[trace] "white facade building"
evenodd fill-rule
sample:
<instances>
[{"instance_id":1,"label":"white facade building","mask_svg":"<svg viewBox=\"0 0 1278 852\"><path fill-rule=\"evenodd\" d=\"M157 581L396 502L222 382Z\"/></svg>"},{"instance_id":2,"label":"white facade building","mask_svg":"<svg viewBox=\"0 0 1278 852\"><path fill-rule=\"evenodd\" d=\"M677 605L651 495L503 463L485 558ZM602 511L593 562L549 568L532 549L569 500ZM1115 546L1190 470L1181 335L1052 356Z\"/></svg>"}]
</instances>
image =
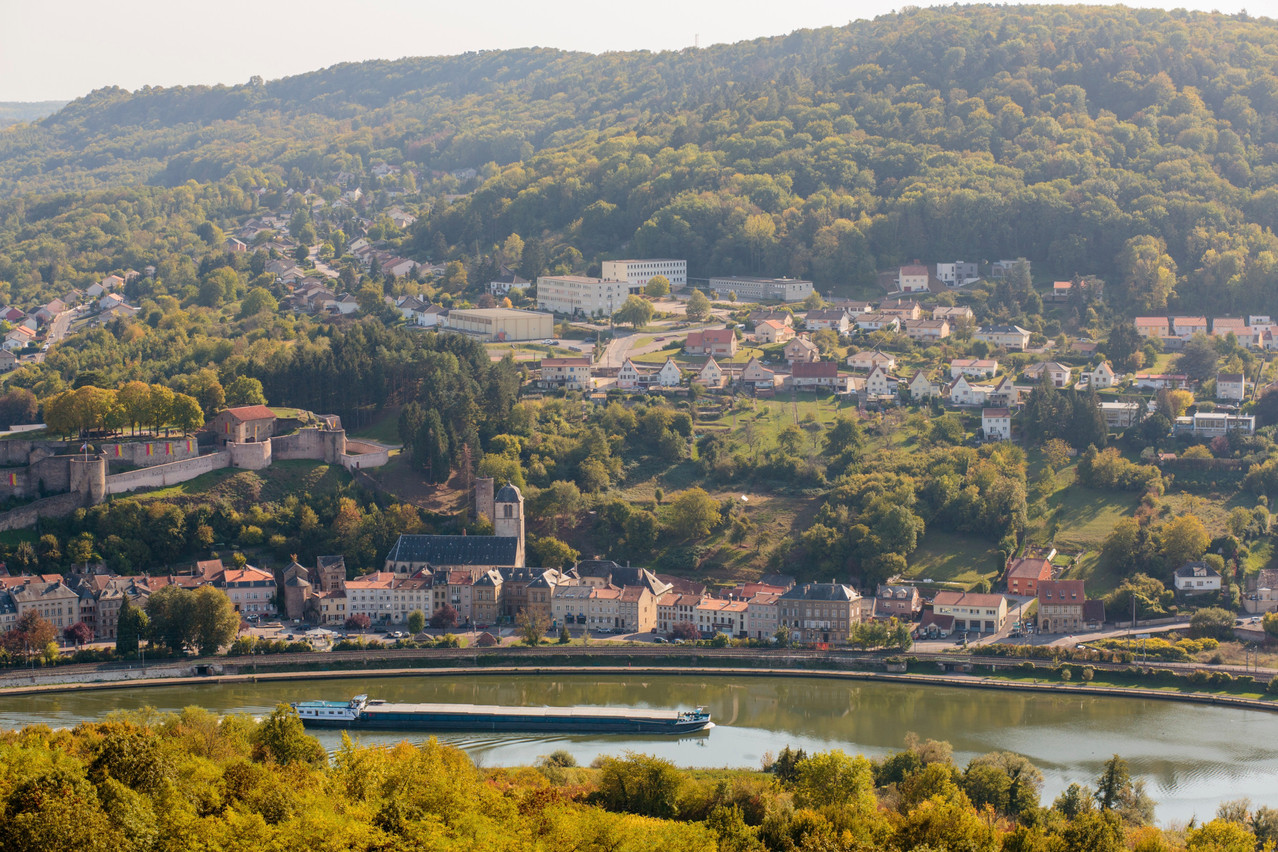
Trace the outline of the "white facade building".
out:
<instances>
[{"instance_id":1,"label":"white facade building","mask_svg":"<svg viewBox=\"0 0 1278 852\"><path fill-rule=\"evenodd\" d=\"M770 279L743 277L711 277L709 281L709 288L722 295L732 292L736 293L739 301L772 301L789 302L804 301L813 291L813 285L811 281L790 278Z\"/></svg>"},{"instance_id":2,"label":"white facade building","mask_svg":"<svg viewBox=\"0 0 1278 852\"><path fill-rule=\"evenodd\" d=\"M687 260L665 259L635 259L602 261L601 273L602 279L625 281L632 286L643 287L655 276L660 275L668 279L672 290L687 286Z\"/></svg>"},{"instance_id":3,"label":"white facade building","mask_svg":"<svg viewBox=\"0 0 1278 852\"><path fill-rule=\"evenodd\" d=\"M638 293L642 288L627 281L579 276L540 276L537 283L537 301L541 309L569 315L578 314L586 316L611 315L624 304L629 295Z\"/></svg>"}]
</instances>

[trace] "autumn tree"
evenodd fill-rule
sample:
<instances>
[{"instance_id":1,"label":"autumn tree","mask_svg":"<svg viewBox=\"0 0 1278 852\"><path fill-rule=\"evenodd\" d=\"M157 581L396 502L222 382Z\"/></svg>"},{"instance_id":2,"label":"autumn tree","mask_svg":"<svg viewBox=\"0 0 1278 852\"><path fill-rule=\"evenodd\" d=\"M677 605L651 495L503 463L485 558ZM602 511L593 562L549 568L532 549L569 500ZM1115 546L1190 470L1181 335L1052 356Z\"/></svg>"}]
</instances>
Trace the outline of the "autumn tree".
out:
<instances>
[{"instance_id":1,"label":"autumn tree","mask_svg":"<svg viewBox=\"0 0 1278 852\"><path fill-rule=\"evenodd\" d=\"M646 284L644 290L644 294L651 298L661 298L669 295L671 291L671 287L669 279L663 275L654 275Z\"/></svg>"},{"instance_id":2,"label":"autumn tree","mask_svg":"<svg viewBox=\"0 0 1278 852\"><path fill-rule=\"evenodd\" d=\"M216 653L221 646L229 644L234 638L239 629L240 618L229 598L223 590L205 584L192 592L191 609L191 634L193 643L202 655Z\"/></svg>"},{"instance_id":3,"label":"autumn tree","mask_svg":"<svg viewBox=\"0 0 1278 852\"><path fill-rule=\"evenodd\" d=\"M262 383L259 379L242 375L237 377L226 386L225 391L227 405L232 406L265 405L266 401Z\"/></svg>"},{"instance_id":4,"label":"autumn tree","mask_svg":"<svg viewBox=\"0 0 1278 852\"><path fill-rule=\"evenodd\" d=\"M688 319L697 322L703 321L709 317L711 309L711 304L709 300L703 292L699 290L694 290L690 296L686 305L685 314Z\"/></svg>"},{"instance_id":5,"label":"autumn tree","mask_svg":"<svg viewBox=\"0 0 1278 852\"><path fill-rule=\"evenodd\" d=\"M261 721L252 736L253 755L256 760L266 760L283 765L294 763L320 765L327 759L327 752L319 742L305 733L303 724L295 708L286 704L279 704L271 714Z\"/></svg>"},{"instance_id":6,"label":"autumn tree","mask_svg":"<svg viewBox=\"0 0 1278 852\"><path fill-rule=\"evenodd\" d=\"M1193 515L1186 514L1178 517L1161 527L1158 534L1160 552L1168 570L1174 570L1184 564L1201 558L1210 542L1210 536L1203 522Z\"/></svg>"},{"instance_id":7,"label":"autumn tree","mask_svg":"<svg viewBox=\"0 0 1278 852\"><path fill-rule=\"evenodd\" d=\"M523 642L528 645L533 646L539 644L549 626L549 620L543 613L521 608L516 615L515 623Z\"/></svg>"},{"instance_id":8,"label":"autumn tree","mask_svg":"<svg viewBox=\"0 0 1278 852\"><path fill-rule=\"evenodd\" d=\"M705 491L697 486L680 493L670 501L665 512L667 526L682 539L697 539L706 537L721 521L720 507L718 502Z\"/></svg>"},{"instance_id":9,"label":"autumn tree","mask_svg":"<svg viewBox=\"0 0 1278 852\"><path fill-rule=\"evenodd\" d=\"M631 294L623 305L613 315L614 322L621 324L630 324L636 329L649 323L655 312L651 303L642 297Z\"/></svg>"},{"instance_id":10,"label":"autumn tree","mask_svg":"<svg viewBox=\"0 0 1278 852\"><path fill-rule=\"evenodd\" d=\"M1176 287L1176 264L1166 252L1166 244L1161 238L1150 235L1141 235L1128 239L1117 260L1123 285L1128 301L1139 309L1147 311L1161 311L1166 308L1168 298Z\"/></svg>"},{"instance_id":11,"label":"autumn tree","mask_svg":"<svg viewBox=\"0 0 1278 852\"><path fill-rule=\"evenodd\" d=\"M459 619L459 615L456 609L449 604L443 604L430 616L430 624L432 628L441 629L447 629L456 625Z\"/></svg>"}]
</instances>

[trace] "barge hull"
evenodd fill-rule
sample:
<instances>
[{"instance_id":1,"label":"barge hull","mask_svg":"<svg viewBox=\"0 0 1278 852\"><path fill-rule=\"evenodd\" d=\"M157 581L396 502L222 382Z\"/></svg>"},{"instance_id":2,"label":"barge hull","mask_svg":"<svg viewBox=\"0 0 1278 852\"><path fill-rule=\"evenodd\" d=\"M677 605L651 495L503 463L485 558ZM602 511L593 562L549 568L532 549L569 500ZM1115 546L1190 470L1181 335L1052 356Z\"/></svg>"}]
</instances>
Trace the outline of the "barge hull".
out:
<instances>
[{"instance_id":1,"label":"barge hull","mask_svg":"<svg viewBox=\"0 0 1278 852\"><path fill-rule=\"evenodd\" d=\"M355 730L412 730L435 731L569 733L594 734L662 734L666 735L692 733L709 728L710 722L678 722L674 720L650 719L587 718L579 717L557 719L520 716L453 716L390 712L370 713L366 711L354 720L303 719L304 724L309 727Z\"/></svg>"}]
</instances>

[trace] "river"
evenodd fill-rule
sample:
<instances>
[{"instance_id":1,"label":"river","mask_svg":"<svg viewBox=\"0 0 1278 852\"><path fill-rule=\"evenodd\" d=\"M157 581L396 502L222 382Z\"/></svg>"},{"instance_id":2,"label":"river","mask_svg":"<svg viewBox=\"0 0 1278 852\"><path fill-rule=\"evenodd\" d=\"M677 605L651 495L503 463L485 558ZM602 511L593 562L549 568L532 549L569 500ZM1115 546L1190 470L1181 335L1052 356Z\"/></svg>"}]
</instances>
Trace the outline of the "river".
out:
<instances>
[{"instance_id":1,"label":"river","mask_svg":"<svg viewBox=\"0 0 1278 852\"><path fill-rule=\"evenodd\" d=\"M0 697L0 728L14 728L37 722L60 728L102 718L113 710L152 707L165 712L196 704L219 712L267 713L279 702L318 698L343 699L360 692L391 701L567 706L581 704L686 709L700 704L711 710L716 728L687 738L508 734L445 734L440 739L462 748L481 766L525 765L557 749L569 750L584 765L600 754L619 754L631 750L662 756L684 766L758 768L764 756L788 745L813 751L837 748L875 758L902 748L908 732L952 743L957 764L995 749L1022 753L1043 771L1045 805L1071 782L1091 784L1110 755L1121 754L1156 801L1159 824L1211 818L1219 802L1247 796L1255 803L1278 807L1278 714L1166 701L810 678L772 678L746 675L642 674L521 675L469 673L464 677L375 677L137 688ZM373 733L360 736L365 743L388 743L425 735ZM331 750L340 745L340 732L322 731L317 736Z\"/></svg>"}]
</instances>

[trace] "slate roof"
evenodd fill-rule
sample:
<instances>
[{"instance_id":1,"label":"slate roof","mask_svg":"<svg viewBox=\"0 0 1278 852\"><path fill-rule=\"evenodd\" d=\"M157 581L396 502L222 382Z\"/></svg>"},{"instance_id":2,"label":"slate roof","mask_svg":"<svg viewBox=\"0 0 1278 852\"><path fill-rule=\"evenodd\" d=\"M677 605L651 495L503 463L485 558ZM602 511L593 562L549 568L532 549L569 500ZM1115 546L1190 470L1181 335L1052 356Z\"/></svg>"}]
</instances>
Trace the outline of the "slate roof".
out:
<instances>
[{"instance_id":1,"label":"slate roof","mask_svg":"<svg viewBox=\"0 0 1278 852\"><path fill-rule=\"evenodd\" d=\"M792 375L796 378L835 378L837 374L838 363L831 361L818 361L816 362L797 362L792 367Z\"/></svg>"},{"instance_id":2,"label":"slate roof","mask_svg":"<svg viewBox=\"0 0 1278 852\"><path fill-rule=\"evenodd\" d=\"M518 545L517 537L495 536L417 535L400 535L386 559L392 562L425 563L440 566L463 565L484 565L507 566L515 564Z\"/></svg>"},{"instance_id":3,"label":"slate roof","mask_svg":"<svg viewBox=\"0 0 1278 852\"><path fill-rule=\"evenodd\" d=\"M809 583L799 586L795 586L780 597L784 600L839 601L844 601L848 602L857 600L860 596L848 586L842 584L826 583Z\"/></svg>"},{"instance_id":4,"label":"slate roof","mask_svg":"<svg viewBox=\"0 0 1278 852\"><path fill-rule=\"evenodd\" d=\"M522 495L518 488L509 482L497 492L494 499L495 503L517 503L522 502Z\"/></svg>"}]
</instances>

